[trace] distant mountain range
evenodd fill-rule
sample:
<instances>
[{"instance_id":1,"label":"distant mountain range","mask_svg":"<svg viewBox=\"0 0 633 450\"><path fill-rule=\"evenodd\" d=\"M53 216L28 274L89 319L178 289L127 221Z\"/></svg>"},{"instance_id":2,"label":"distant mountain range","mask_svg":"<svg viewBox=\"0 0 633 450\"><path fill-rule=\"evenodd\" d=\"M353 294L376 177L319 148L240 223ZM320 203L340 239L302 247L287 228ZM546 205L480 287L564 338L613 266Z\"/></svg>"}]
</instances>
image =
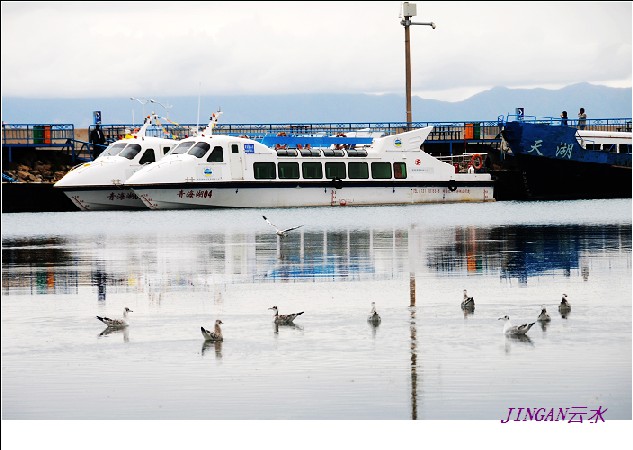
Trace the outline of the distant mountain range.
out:
<instances>
[{"instance_id":1,"label":"distant mountain range","mask_svg":"<svg viewBox=\"0 0 633 450\"><path fill-rule=\"evenodd\" d=\"M2 98L2 119L4 123L23 124L72 124L77 128L87 128L93 122L93 111L101 111L103 124L123 124L140 123L142 115L153 111L181 124L206 124L212 112L221 109L224 113L220 121L230 124L291 123L327 123L406 122L406 104L405 95L325 94L206 96L198 97L156 98L169 107L168 111L158 104L148 103L144 106L128 98L34 99L7 97ZM497 87L480 93L460 102L449 102L412 97L412 118L414 122L493 121L500 115L514 114L517 107L523 107L526 116L559 117L561 112L566 109L570 118L576 118L579 108L584 107L590 119L632 117L632 88L613 88L585 83L578 83L558 90L536 89L512 89ZM198 118L198 102L201 111Z\"/></svg>"}]
</instances>

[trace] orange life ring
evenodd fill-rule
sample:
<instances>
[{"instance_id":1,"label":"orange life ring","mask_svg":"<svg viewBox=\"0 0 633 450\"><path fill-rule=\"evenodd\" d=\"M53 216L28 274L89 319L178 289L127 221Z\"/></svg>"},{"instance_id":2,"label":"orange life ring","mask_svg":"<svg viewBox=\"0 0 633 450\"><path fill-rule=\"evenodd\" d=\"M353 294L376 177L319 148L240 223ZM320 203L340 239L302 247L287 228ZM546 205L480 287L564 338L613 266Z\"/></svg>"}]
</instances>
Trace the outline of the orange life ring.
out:
<instances>
[{"instance_id":1,"label":"orange life ring","mask_svg":"<svg viewBox=\"0 0 633 450\"><path fill-rule=\"evenodd\" d=\"M477 170L481 169L483 166L483 159L481 155L479 154L474 154L471 158L471 163L473 167Z\"/></svg>"}]
</instances>

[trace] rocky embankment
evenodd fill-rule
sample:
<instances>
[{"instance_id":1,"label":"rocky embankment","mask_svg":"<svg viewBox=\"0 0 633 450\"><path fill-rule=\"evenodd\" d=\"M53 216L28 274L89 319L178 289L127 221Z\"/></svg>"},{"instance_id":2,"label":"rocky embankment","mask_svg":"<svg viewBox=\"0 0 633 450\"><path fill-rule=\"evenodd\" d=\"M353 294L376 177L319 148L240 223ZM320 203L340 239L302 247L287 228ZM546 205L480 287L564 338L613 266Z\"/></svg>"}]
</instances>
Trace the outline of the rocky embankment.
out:
<instances>
[{"instance_id":1,"label":"rocky embankment","mask_svg":"<svg viewBox=\"0 0 633 450\"><path fill-rule=\"evenodd\" d=\"M3 173L18 182L29 183L54 183L60 180L67 172L71 170L74 166L65 155L54 155L50 157L43 157L32 160L24 159L10 163L3 164Z\"/></svg>"},{"instance_id":2,"label":"rocky embankment","mask_svg":"<svg viewBox=\"0 0 633 450\"><path fill-rule=\"evenodd\" d=\"M14 158L12 162L8 161L8 155L3 155L2 173L17 182L8 182L3 176L2 191L2 213L29 212L47 212L74 211L78 209L67 196L59 189L54 188L54 183L60 179L77 164L72 162L70 157L60 152L38 152L20 151L13 154Z\"/></svg>"}]
</instances>

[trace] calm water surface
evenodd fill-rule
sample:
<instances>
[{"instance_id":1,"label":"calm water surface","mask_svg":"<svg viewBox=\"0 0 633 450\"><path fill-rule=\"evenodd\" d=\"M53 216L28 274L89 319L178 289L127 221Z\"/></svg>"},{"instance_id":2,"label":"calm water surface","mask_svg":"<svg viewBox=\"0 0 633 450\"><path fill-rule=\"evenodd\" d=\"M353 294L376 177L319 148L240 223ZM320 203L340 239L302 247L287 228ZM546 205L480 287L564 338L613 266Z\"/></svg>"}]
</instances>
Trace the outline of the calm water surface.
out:
<instances>
[{"instance_id":1,"label":"calm water surface","mask_svg":"<svg viewBox=\"0 0 633 450\"><path fill-rule=\"evenodd\" d=\"M40 213L2 214L2 419L477 419L498 421L507 417L509 407L607 409L604 420L631 419L631 199L563 202L500 202L492 204L430 205L370 208ZM553 320L545 326L536 323L523 341L503 336L501 316L508 314L514 323L534 322L544 305ZM127 330L108 333L95 316L120 317L125 306L133 310ZM214 319L223 320L224 343L205 345L199 327L213 328ZM271 307L275 304L281 314L305 311L293 326L273 327ZM262 215L281 227L305 225L280 242ZM475 298L475 312L467 315L459 308L464 288ZM376 328L365 321L373 300L383 320ZM567 293L573 310L566 317L557 312L562 293Z\"/></svg>"}]
</instances>

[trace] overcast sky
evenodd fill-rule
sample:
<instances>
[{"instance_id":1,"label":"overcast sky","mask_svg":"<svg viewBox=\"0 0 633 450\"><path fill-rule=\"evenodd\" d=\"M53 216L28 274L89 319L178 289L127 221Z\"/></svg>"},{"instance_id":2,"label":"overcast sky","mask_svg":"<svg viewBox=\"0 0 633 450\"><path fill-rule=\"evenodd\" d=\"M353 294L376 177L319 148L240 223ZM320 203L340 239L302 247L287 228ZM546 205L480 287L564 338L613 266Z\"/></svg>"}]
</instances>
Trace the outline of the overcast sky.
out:
<instances>
[{"instance_id":1,"label":"overcast sky","mask_svg":"<svg viewBox=\"0 0 633 450\"><path fill-rule=\"evenodd\" d=\"M107 97L151 97L168 102L170 96L318 93L405 93L404 27L400 23L401 2L78 2L2 2L1 21L2 96L54 98ZM412 93L423 98L457 101L495 86L514 88L541 87L555 89L582 81L614 87L631 87L632 57L632 2L410 2L418 5L414 22L434 22L438 27L411 26Z\"/></svg>"}]
</instances>

